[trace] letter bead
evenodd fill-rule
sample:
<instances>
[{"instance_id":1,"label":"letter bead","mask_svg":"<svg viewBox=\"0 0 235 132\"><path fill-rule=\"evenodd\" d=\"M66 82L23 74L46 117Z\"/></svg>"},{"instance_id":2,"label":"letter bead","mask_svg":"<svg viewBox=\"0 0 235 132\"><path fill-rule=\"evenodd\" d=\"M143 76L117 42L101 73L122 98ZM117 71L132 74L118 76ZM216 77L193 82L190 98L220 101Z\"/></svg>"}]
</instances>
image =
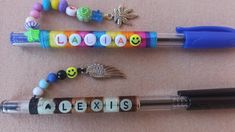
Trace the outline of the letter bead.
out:
<instances>
[{"instance_id":1,"label":"letter bead","mask_svg":"<svg viewBox=\"0 0 235 132\"><path fill-rule=\"evenodd\" d=\"M105 106L104 108L104 112L110 113L115 112L119 112L119 105L118 107L119 103L119 99L117 98L104 98L104 102Z\"/></svg>"},{"instance_id":2,"label":"letter bead","mask_svg":"<svg viewBox=\"0 0 235 132\"><path fill-rule=\"evenodd\" d=\"M119 47L124 47L125 46L127 42L127 38L123 35L117 35L115 38L115 44Z\"/></svg>"},{"instance_id":3,"label":"letter bead","mask_svg":"<svg viewBox=\"0 0 235 132\"><path fill-rule=\"evenodd\" d=\"M105 46L109 46L112 42L112 39L109 35L105 34L101 36L100 39L100 43L101 45L107 47Z\"/></svg>"},{"instance_id":4,"label":"letter bead","mask_svg":"<svg viewBox=\"0 0 235 132\"><path fill-rule=\"evenodd\" d=\"M71 102L70 102L66 100L62 101L61 101L59 105L59 110L60 112L66 114L64 113L68 113L72 110L72 106Z\"/></svg>"},{"instance_id":5,"label":"letter bead","mask_svg":"<svg viewBox=\"0 0 235 132\"><path fill-rule=\"evenodd\" d=\"M85 100L77 100L75 104L75 108L76 112L82 113L86 111L87 109L87 104Z\"/></svg>"},{"instance_id":6,"label":"letter bead","mask_svg":"<svg viewBox=\"0 0 235 132\"><path fill-rule=\"evenodd\" d=\"M67 41L67 36L63 34L58 34L57 36L56 34L55 41L56 45L62 47L66 45Z\"/></svg>"},{"instance_id":7,"label":"letter bead","mask_svg":"<svg viewBox=\"0 0 235 132\"><path fill-rule=\"evenodd\" d=\"M79 46L81 44L82 40L81 36L77 34L74 34L70 35L69 39L69 43L73 46Z\"/></svg>"},{"instance_id":8,"label":"letter bead","mask_svg":"<svg viewBox=\"0 0 235 132\"><path fill-rule=\"evenodd\" d=\"M90 33L86 35L84 39L86 45L89 46L94 46L96 43L96 36L94 34Z\"/></svg>"}]
</instances>

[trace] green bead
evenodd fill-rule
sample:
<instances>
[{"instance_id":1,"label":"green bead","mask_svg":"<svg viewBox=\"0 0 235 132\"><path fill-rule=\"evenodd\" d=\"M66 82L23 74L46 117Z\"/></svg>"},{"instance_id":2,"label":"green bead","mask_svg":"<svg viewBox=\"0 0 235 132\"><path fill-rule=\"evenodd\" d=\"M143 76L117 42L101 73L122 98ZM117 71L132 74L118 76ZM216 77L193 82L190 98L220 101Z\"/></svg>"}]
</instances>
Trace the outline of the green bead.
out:
<instances>
[{"instance_id":1,"label":"green bead","mask_svg":"<svg viewBox=\"0 0 235 132\"><path fill-rule=\"evenodd\" d=\"M24 33L26 35L29 42L38 42L39 40L39 38L40 30L29 29L28 31Z\"/></svg>"},{"instance_id":2,"label":"green bead","mask_svg":"<svg viewBox=\"0 0 235 132\"><path fill-rule=\"evenodd\" d=\"M77 12L77 19L80 21L85 22L89 22L91 18L92 12L90 8L86 7L82 7L78 9Z\"/></svg>"}]
</instances>

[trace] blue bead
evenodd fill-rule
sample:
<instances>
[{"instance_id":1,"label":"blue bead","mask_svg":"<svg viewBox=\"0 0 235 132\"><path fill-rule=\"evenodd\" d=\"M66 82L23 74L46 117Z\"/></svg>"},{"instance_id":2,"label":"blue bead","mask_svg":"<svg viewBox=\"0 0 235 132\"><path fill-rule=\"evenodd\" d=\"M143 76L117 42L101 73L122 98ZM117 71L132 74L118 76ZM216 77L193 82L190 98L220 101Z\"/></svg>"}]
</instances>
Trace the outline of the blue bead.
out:
<instances>
[{"instance_id":1,"label":"blue bead","mask_svg":"<svg viewBox=\"0 0 235 132\"><path fill-rule=\"evenodd\" d=\"M49 11L51 8L51 4L50 0L42 0L42 6L44 11Z\"/></svg>"},{"instance_id":2,"label":"blue bead","mask_svg":"<svg viewBox=\"0 0 235 132\"><path fill-rule=\"evenodd\" d=\"M104 18L103 19L103 14L104 13L100 12L100 10L96 10L98 11L92 11L92 13L91 20L95 22L103 22Z\"/></svg>"},{"instance_id":3,"label":"blue bead","mask_svg":"<svg viewBox=\"0 0 235 132\"><path fill-rule=\"evenodd\" d=\"M49 83L44 79L42 79L41 81L40 79L38 86L39 84L39 87L43 89L47 89L49 87Z\"/></svg>"},{"instance_id":4,"label":"blue bead","mask_svg":"<svg viewBox=\"0 0 235 132\"><path fill-rule=\"evenodd\" d=\"M53 73L49 73L47 79L48 82L51 83L55 83L57 80L57 74Z\"/></svg>"}]
</instances>

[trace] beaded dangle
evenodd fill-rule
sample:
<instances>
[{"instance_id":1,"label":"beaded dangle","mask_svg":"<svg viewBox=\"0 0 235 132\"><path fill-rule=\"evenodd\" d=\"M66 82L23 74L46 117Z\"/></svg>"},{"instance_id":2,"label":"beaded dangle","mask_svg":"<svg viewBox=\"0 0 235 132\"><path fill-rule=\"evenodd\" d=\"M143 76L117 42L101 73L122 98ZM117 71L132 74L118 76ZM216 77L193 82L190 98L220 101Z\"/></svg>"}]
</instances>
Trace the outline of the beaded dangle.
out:
<instances>
[{"instance_id":1,"label":"beaded dangle","mask_svg":"<svg viewBox=\"0 0 235 132\"><path fill-rule=\"evenodd\" d=\"M102 13L100 10L91 10L90 8L86 7L80 7L78 8L74 6L69 5L67 0L42 0L42 4L38 2L34 4L33 9L30 13L30 16L26 18L24 26L26 30L33 29L39 29L40 25L37 20L40 18L40 14L42 11L47 12L51 10L59 11L60 13L64 13L68 16L72 17L77 18L78 21L85 22L96 22L100 23L104 21L105 20L113 20L120 27L125 24L126 25L131 25L128 21L137 17L137 15L131 13L134 11L131 9L127 9L122 6L120 6L111 13L107 14Z\"/></svg>"},{"instance_id":2,"label":"beaded dangle","mask_svg":"<svg viewBox=\"0 0 235 132\"><path fill-rule=\"evenodd\" d=\"M41 79L38 84L38 86L33 89L33 96L37 98L43 96L45 90L48 89L49 85L56 83L59 80L65 80L66 78L71 79L75 79L77 76L82 75L87 75L93 78L98 79L118 78L126 78L125 74L123 73L119 70L114 67L100 64L94 64L82 68L70 67L66 69L68 70L60 70L56 73L49 73L47 77L47 79Z\"/></svg>"}]
</instances>

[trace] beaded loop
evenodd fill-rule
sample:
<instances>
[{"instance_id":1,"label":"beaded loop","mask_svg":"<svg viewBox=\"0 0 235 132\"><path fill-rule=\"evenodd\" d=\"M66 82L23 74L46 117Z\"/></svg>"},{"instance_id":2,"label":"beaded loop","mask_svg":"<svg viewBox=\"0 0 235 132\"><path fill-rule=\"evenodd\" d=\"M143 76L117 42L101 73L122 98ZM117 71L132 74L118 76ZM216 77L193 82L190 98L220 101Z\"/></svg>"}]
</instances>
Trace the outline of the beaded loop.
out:
<instances>
[{"instance_id":1,"label":"beaded loop","mask_svg":"<svg viewBox=\"0 0 235 132\"><path fill-rule=\"evenodd\" d=\"M130 13L134 10L130 9L125 9L125 8L121 6L117 9L114 9L114 12L111 14L105 14L103 13L99 10L91 10L90 8L86 7L81 7L77 8L73 6L69 5L68 1L66 0L42 0L42 3L36 2L33 6L32 10L30 13L30 17L27 18L24 25L26 30L33 29L39 29L40 24L36 21L42 16L40 15L42 11L48 12L49 11L52 9L61 13L65 13L67 15L71 17L75 17L76 15L77 20L83 22L95 22L100 23L104 21L104 19L109 20L114 20L114 22L120 26L123 24L130 25L129 22L128 24L129 19L133 19L137 17L137 15L131 14Z\"/></svg>"},{"instance_id":2,"label":"beaded loop","mask_svg":"<svg viewBox=\"0 0 235 132\"><path fill-rule=\"evenodd\" d=\"M102 65L100 64L92 64L94 65L90 65L84 68L79 67L79 68L74 67L70 67L65 70L60 70L56 73L49 73L47 77L47 79L41 79L38 84L38 86L33 89L33 96L35 97L39 97L43 96L45 90L48 89L49 86L55 83L60 80L70 79L74 79L80 75L85 74L97 79L114 78L114 77L125 78L125 74L124 74L120 71L114 67Z\"/></svg>"}]
</instances>

